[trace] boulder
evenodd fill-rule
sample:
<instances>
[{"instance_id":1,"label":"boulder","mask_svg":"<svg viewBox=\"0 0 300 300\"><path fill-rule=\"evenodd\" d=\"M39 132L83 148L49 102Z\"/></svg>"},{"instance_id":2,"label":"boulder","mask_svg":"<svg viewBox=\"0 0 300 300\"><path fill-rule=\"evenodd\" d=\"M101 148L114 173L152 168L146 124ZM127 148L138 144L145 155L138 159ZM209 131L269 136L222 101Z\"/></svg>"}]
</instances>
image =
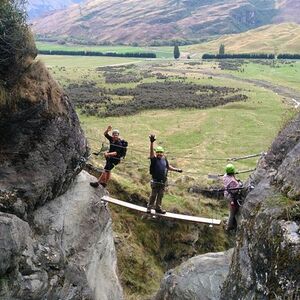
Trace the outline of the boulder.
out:
<instances>
[{"instance_id":1,"label":"boulder","mask_svg":"<svg viewBox=\"0 0 300 300\"><path fill-rule=\"evenodd\" d=\"M0 276L4 275L9 269L13 269L17 265L19 261L23 251L25 250L27 237L32 233L28 224L17 217L13 215L5 213L0 212Z\"/></svg>"},{"instance_id":2,"label":"boulder","mask_svg":"<svg viewBox=\"0 0 300 300\"><path fill-rule=\"evenodd\" d=\"M0 299L21 300L57 299L80 300L84 299L99 300L119 300L123 299L122 289L117 276L116 267L116 255L112 231L110 214L105 204L101 203L101 197L105 194L102 188L95 189L89 186L89 182L95 179L84 171L77 176L68 191L64 194L34 211L32 215L32 221L30 225L17 217L7 214L0 213L0 231L1 235L0 246L1 251L0 256Z\"/></svg>"},{"instance_id":3,"label":"boulder","mask_svg":"<svg viewBox=\"0 0 300 300\"><path fill-rule=\"evenodd\" d=\"M3 211L14 213L22 218L26 218L26 213L65 192L76 175L82 167L81 161L88 155L87 143L74 108L66 96L52 78L42 63L35 61L19 79L18 83L10 92L11 99L4 105L0 107L0 203Z\"/></svg>"},{"instance_id":4,"label":"boulder","mask_svg":"<svg viewBox=\"0 0 300 300\"><path fill-rule=\"evenodd\" d=\"M228 273L233 250L229 250L225 252L209 253L194 257L188 260L176 268L171 270L166 273L161 283L160 289L154 299L155 300L211 300L220 298L220 289Z\"/></svg>"}]
</instances>

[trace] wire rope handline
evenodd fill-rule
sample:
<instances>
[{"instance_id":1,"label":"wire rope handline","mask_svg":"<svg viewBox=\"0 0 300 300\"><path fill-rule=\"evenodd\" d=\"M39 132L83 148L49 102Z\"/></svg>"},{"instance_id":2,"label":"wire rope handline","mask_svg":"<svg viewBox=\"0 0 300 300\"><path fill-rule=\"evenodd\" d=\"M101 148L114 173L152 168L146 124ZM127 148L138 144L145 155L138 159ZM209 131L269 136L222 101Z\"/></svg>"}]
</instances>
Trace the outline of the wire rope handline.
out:
<instances>
[{"instance_id":1,"label":"wire rope handline","mask_svg":"<svg viewBox=\"0 0 300 300\"><path fill-rule=\"evenodd\" d=\"M221 161L234 161L243 160L255 157L258 157L266 154L266 152L259 152L259 153L247 155L239 157L223 158L214 158L189 156L181 156L171 157L174 155L170 155L169 158L171 160L179 158L190 159L207 160L216 161L220 160ZM101 149L102 150L98 151L100 155L100 152L105 150L105 148L106 144L108 148L109 144L110 143L102 142L101 143ZM146 154L146 151L139 150L135 149L129 149L133 152L144 153ZM124 148L129 148L128 146L126 147L119 145L114 145L115 147ZM93 139L92 140L98 141L99 143L99 140ZM92 138L87 138L90 139Z\"/></svg>"},{"instance_id":2,"label":"wire rope handline","mask_svg":"<svg viewBox=\"0 0 300 300\"><path fill-rule=\"evenodd\" d=\"M246 173L253 172L257 169L255 168L251 169L249 169L236 172L234 173L237 174L241 174ZM208 174L208 178L212 179L222 177L225 175L223 174Z\"/></svg>"}]
</instances>

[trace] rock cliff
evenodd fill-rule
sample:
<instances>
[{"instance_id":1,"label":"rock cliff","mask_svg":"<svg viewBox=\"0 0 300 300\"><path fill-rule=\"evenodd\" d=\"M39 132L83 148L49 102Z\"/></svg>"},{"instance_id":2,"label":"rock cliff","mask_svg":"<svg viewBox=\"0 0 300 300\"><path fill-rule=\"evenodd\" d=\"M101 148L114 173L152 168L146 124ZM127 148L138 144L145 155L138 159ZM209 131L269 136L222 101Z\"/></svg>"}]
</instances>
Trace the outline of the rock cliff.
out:
<instances>
[{"instance_id":1,"label":"rock cliff","mask_svg":"<svg viewBox=\"0 0 300 300\"><path fill-rule=\"evenodd\" d=\"M267 154L259 163L258 167L251 179L255 186L254 190L248 194L241 212L241 221L237 235L236 245L229 274L223 288L221 299L298 299L300 295L300 206L299 202L300 190L299 178L300 174L300 137L299 132L300 114L286 126L278 135Z\"/></svg>"},{"instance_id":2,"label":"rock cliff","mask_svg":"<svg viewBox=\"0 0 300 300\"><path fill-rule=\"evenodd\" d=\"M192 258L175 269L166 273L155 299L160 300L193 299L197 300L212 299L299 299L300 295L300 206L299 202L300 196L300 137L299 133L300 115L293 119L279 134L264 157L260 161L255 172L251 177L249 181L255 188L247 195L241 210L240 222L236 236L236 244L232 257L221 253L203 255Z\"/></svg>"},{"instance_id":3,"label":"rock cliff","mask_svg":"<svg viewBox=\"0 0 300 300\"><path fill-rule=\"evenodd\" d=\"M116 256L112 232L110 215L105 205L101 204L100 199L104 192L101 188L95 190L89 186L89 182L94 179L87 173L81 170L88 155L87 143L74 108L68 98L50 75L42 63L35 61L36 51L31 34L22 17L22 11L11 1L4 0L0 5L0 52L1 56L0 65L0 300L39 300L44 299L85 300L114 300L123 299L122 290L116 274Z\"/></svg>"}]
</instances>

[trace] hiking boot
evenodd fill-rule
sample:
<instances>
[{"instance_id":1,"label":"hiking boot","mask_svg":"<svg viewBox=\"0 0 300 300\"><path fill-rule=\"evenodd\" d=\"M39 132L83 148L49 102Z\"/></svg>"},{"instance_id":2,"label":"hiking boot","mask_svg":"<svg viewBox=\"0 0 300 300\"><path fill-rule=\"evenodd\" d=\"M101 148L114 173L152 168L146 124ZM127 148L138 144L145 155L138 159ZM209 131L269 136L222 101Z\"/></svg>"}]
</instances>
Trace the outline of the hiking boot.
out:
<instances>
[{"instance_id":1,"label":"hiking boot","mask_svg":"<svg viewBox=\"0 0 300 300\"><path fill-rule=\"evenodd\" d=\"M166 213L166 211L160 208L158 208L154 210L157 212L155 213L164 214Z\"/></svg>"},{"instance_id":2,"label":"hiking boot","mask_svg":"<svg viewBox=\"0 0 300 300\"><path fill-rule=\"evenodd\" d=\"M147 211L145 212L150 213L151 213L151 207L147 207Z\"/></svg>"},{"instance_id":3,"label":"hiking boot","mask_svg":"<svg viewBox=\"0 0 300 300\"><path fill-rule=\"evenodd\" d=\"M101 185L103 185L101 186L105 188L107 185L108 184L100 182Z\"/></svg>"},{"instance_id":4,"label":"hiking boot","mask_svg":"<svg viewBox=\"0 0 300 300\"><path fill-rule=\"evenodd\" d=\"M99 184L98 182L90 182L90 186L92 186L92 187L96 188L100 185Z\"/></svg>"}]
</instances>

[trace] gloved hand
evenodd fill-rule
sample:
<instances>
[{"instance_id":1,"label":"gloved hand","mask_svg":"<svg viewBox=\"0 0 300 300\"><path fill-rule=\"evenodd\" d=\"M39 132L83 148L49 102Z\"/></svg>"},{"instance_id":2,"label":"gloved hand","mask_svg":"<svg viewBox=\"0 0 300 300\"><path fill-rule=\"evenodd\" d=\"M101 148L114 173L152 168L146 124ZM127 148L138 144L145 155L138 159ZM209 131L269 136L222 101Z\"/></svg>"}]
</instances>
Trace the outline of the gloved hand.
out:
<instances>
[{"instance_id":1,"label":"gloved hand","mask_svg":"<svg viewBox=\"0 0 300 300\"><path fill-rule=\"evenodd\" d=\"M177 172L182 173L184 171L181 169L177 169Z\"/></svg>"},{"instance_id":2,"label":"gloved hand","mask_svg":"<svg viewBox=\"0 0 300 300\"><path fill-rule=\"evenodd\" d=\"M153 143L156 139L155 135L154 134L150 134L149 137L151 143Z\"/></svg>"}]
</instances>

